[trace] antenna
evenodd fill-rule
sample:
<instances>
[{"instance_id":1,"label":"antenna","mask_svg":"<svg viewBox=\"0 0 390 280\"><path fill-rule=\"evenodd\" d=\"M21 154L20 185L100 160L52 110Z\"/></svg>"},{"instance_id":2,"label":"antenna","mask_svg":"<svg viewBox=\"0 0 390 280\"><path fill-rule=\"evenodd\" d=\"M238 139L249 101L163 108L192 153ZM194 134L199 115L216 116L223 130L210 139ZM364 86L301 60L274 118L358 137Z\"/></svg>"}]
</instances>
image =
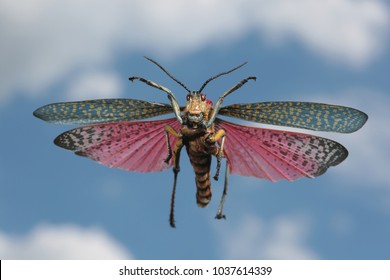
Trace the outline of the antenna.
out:
<instances>
[{"instance_id":1,"label":"antenna","mask_svg":"<svg viewBox=\"0 0 390 280\"><path fill-rule=\"evenodd\" d=\"M145 58L156 65L157 66L163 71L172 79L180 85L190 93L191 93L191 89L190 91L183 83L178 80L171 74L166 70L157 62L152 59L145 56L143 57Z\"/></svg>"},{"instance_id":2,"label":"antenna","mask_svg":"<svg viewBox=\"0 0 390 280\"><path fill-rule=\"evenodd\" d=\"M246 64L248 63L246 62L245 62L240 65L232 69L225 72L222 72L210 78L205 82L204 83L201 87L198 92L202 92L202 91L209 82L223 75L229 74L230 73L240 68Z\"/></svg>"}]
</instances>

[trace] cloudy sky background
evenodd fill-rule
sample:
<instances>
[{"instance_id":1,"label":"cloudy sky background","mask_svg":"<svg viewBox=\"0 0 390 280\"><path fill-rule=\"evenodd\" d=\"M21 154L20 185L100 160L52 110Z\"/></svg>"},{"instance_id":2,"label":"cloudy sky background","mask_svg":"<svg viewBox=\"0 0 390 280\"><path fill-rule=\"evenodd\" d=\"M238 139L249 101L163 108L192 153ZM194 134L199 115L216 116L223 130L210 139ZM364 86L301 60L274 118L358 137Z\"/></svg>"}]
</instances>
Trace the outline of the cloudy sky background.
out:
<instances>
[{"instance_id":1,"label":"cloudy sky background","mask_svg":"<svg viewBox=\"0 0 390 280\"><path fill-rule=\"evenodd\" d=\"M390 50L389 41L390 5L386 0L293 0L188 1L172 0L112 1L70 0L65 2L44 0L1 0L0 8L0 259L259 259L390 259L390 163L389 96ZM276 183L232 175L226 207L227 221L214 220L224 181L213 182L214 200L205 210L196 207L194 177L187 156L183 156L179 177L176 210L177 230L168 227L169 202L173 176L170 170L157 173L140 174L107 168L54 146L52 138L70 128L49 125L33 117L32 111L46 103L97 98L125 97L152 101L167 102L164 94L141 83L129 83L127 77L134 75L149 78L170 88L184 105L185 92L156 67L144 59L143 54L156 59L191 89L197 89L210 76L248 61L245 67L208 85L206 92L214 102L221 93L245 77L255 75L259 80L250 83L226 99L226 104L278 100L316 101L355 107L367 113L370 117L364 128L354 134L314 133L336 140L348 148L350 154L345 162L318 178Z\"/></svg>"}]
</instances>

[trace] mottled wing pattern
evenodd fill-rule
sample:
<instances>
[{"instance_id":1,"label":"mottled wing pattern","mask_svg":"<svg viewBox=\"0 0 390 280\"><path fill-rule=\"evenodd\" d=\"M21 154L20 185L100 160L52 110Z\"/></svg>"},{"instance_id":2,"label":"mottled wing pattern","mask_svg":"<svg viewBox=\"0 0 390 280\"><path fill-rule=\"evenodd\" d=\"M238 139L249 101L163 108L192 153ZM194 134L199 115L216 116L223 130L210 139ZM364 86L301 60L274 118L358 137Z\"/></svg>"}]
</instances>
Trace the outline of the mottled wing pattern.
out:
<instances>
[{"instance_id":1,"label":"mottled wing pattern","mask_svg":"<svg viewBox=\"0 0 390 280\"><path fill-rule=\"evenodd\" d=\"M355 131L362 127L366 121L368 117L365 113L355 109L347 107L319 103L303 102L260 102L262 103L242 104L236 104L224 107L220 109L219 114L227 116L260 123L276 125L302 128L321 131L331 131L343 133L350 133Z\"/></svg>"},{"instance_id":2,"label":"mottled wing pattern","mask_svg":"<svg viewBox=\"0 0 390 280\"><path fill-rule=\"evenodd\" d=\"M168 164L162 161L167 157L167 149L164 130L164 126L169 125L179 131L179 124L175 118L162 120L135 122L122 122L92 125L73 129L58 136L54 141L56 145L74 152L78 155L87 157L99 162L110 167L124 169L129 171L148 172L153 172L160 171L167 168L172 165L172 161ZM171 146L175 145L176 138L170 136Z\"/></svg>"},{"instance_id":3,"label":"mottled wing pattern","mask_svg":"<svg viewBox=\"0 0 390 280\"><path fill-rule=\"evenodd\" d=\"M324 173L329 167L338 165L347 157L348 152L343 146L338 143L328 139L306 134L284 131L243 126L225 121L220 119L216 119L216 129L224 129L226 133L224 152L228 162L231 173L247 176L252 176L267 179L273 181L277 181L282 179L293 180L303 177L315 177Z\"/></svg>"},{"instance_id":4,"label":"mottled wing pattern","mask_svg":"<svg viewBox=\"0 0 390 280\"><path fill-rule=\"evenodd\" d=\"M132 99L100 99L95 100L55 103L43 106L32 113L39 118L50 123L66 125L73 124L92 124L123 121L131 121L143 119L161 115L173 112L171 105Z\"/></svg>"}]
</instances>

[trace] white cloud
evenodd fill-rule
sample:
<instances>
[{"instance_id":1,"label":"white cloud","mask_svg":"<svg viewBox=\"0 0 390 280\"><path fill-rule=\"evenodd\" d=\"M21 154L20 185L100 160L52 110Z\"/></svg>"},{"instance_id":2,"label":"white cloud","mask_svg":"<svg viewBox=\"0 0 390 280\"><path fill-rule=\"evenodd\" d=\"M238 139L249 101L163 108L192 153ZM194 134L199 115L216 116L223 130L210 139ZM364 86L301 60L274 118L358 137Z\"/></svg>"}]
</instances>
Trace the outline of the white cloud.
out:
<instances>
[{"instance_id":1,"label":"white cloud","mask_svg":"<svg viewBox=\"0 0 390 280\"><path fill-rule=\"evenodd\" d=\"M0 231L0 258L3 259L129 259L133 257L126 249L103 230L98 228L84 228L74 225L42 225L38 226L28 233L24 235L17 235L5 233Z\"/></svg>"},{"instance_id":2,"label":"white cloud","mask_svg":"<svg viewBox=\"0 0 390 280\"><path fill-rule=\"evenodd\" d=\"M216 239L221 240L221 253L223 258L232 259L318 259L318 256L305 242L308 237L310 229L310 222L306 217L294 216L281 216L269 222L267 222L253 216L248 215L242 218L240 223L235 225L229 225L228 229L218 228L217 233L221 236Z\"/></svg>"},{"instance_id":3,"label":"white cloud","mask_svg":"<svg viewBox=\"0 0 390 280\"><path fill-rule=\"evenodd\" d=\"M121 92L121 82L119 77L115 73L99 72L95 72L91 73L87 73L83 74L76 78L70 85L67 91L67 99L72 101L81 100L95 99L102 98L110 98L118 97Z\"/></svg>"},{"instance_id":4,"label":"white cloud","mask_svg":"<svg viewBox=\"0 0 390 280\"><path fill-rule=\"evenodd\" d=\"M381 0L331 0L325 1L303 0L281 0L265 1L249 0L233 1L215 0L187 1L173 0L169 1L151 0L128 1L124 0L110 1L79 0L59 1L37 0L33 1L25 0L16 1L4 0L0 2L0 34L2 41L0 48L0 60L2 64L0 72L0 104L12 98L16 91L36 95L80 69L110 66L114 56L119 51L141 51L158 55L174 56L195 51L207 45L236 40L252 32L267 34L266 38L283 40L293 38L315 52L338 61L358 65L367 64L377 53L383 44L389 20L388 7Z\"/></svg>"},{"instance_id":5,"label":"white cloud","mask_svg":"<svg viewBox=\"0 0 390 280\"><path fill-rule=\"evenodd\" d=\"M383 40L388 31L389 19L389 14L387 6L381 0L329 0L325 1L307 0L290 1L288 0L276 0L272 1L262 1L259 6L255 11L260 28L272 39L280 40L290 37L302 42L306 45L314 52L322 55L335 61L347 63L359 67L364 65L368 62L380 52L384 42Z\"/></svg>"}]
</instances>

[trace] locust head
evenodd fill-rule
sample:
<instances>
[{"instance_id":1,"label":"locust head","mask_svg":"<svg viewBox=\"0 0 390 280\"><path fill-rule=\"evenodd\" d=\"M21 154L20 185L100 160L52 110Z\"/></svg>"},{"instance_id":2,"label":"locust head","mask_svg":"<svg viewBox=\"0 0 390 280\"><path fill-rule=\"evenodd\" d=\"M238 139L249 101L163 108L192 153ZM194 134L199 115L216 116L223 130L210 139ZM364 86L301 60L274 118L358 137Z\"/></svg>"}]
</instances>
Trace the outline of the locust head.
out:
<instances>
[{"instance_id":1,"label":"locust head","mask_svg":"<svg viewBox=\"0 0 390 280\"><path fill-rule=\"evenodd\" d=\"M183 116L181 113L182 108L180 107L176 98L172 92L167 88L154 82L150 81L138 76L131 77L128 79L132 81L137 79L151 86L166 92L171 103L173 111L179 123L184 124L193 128L207 128L211 126L216 118L217 115L224 98L231 93L239 88L249 80L251 79L255 80L255 77L250 77L242 81L238 84L221 95L216 102L214 109L212 101L206 99L206 95L202 93L203 90L209 82L214 80L219 77L230 73L236 70L246 64L246 62L234 68L211 77L205 81L198 91L192 91L186 87L183 83L178 80L166 70L157 62L147 57L144 57L153 63L166 73L171 78L181 86L188 92L186 105L183 111Z\"/></svg>"},{"instance_id":2,"label":"locust head","mask_svg":"<svg viewBox=\"0 0 390 280\"><path fill-rule=\"evenodd\" d=\"M184 109L184 115L183 117L186 124L192 127L196 127L200 126L204 127L209 118L210 111L212 110L212 101L206 99L206 95L197 91L193 91L188 94L186 98L186 105Z\"/></svg>"}]
</instances>

